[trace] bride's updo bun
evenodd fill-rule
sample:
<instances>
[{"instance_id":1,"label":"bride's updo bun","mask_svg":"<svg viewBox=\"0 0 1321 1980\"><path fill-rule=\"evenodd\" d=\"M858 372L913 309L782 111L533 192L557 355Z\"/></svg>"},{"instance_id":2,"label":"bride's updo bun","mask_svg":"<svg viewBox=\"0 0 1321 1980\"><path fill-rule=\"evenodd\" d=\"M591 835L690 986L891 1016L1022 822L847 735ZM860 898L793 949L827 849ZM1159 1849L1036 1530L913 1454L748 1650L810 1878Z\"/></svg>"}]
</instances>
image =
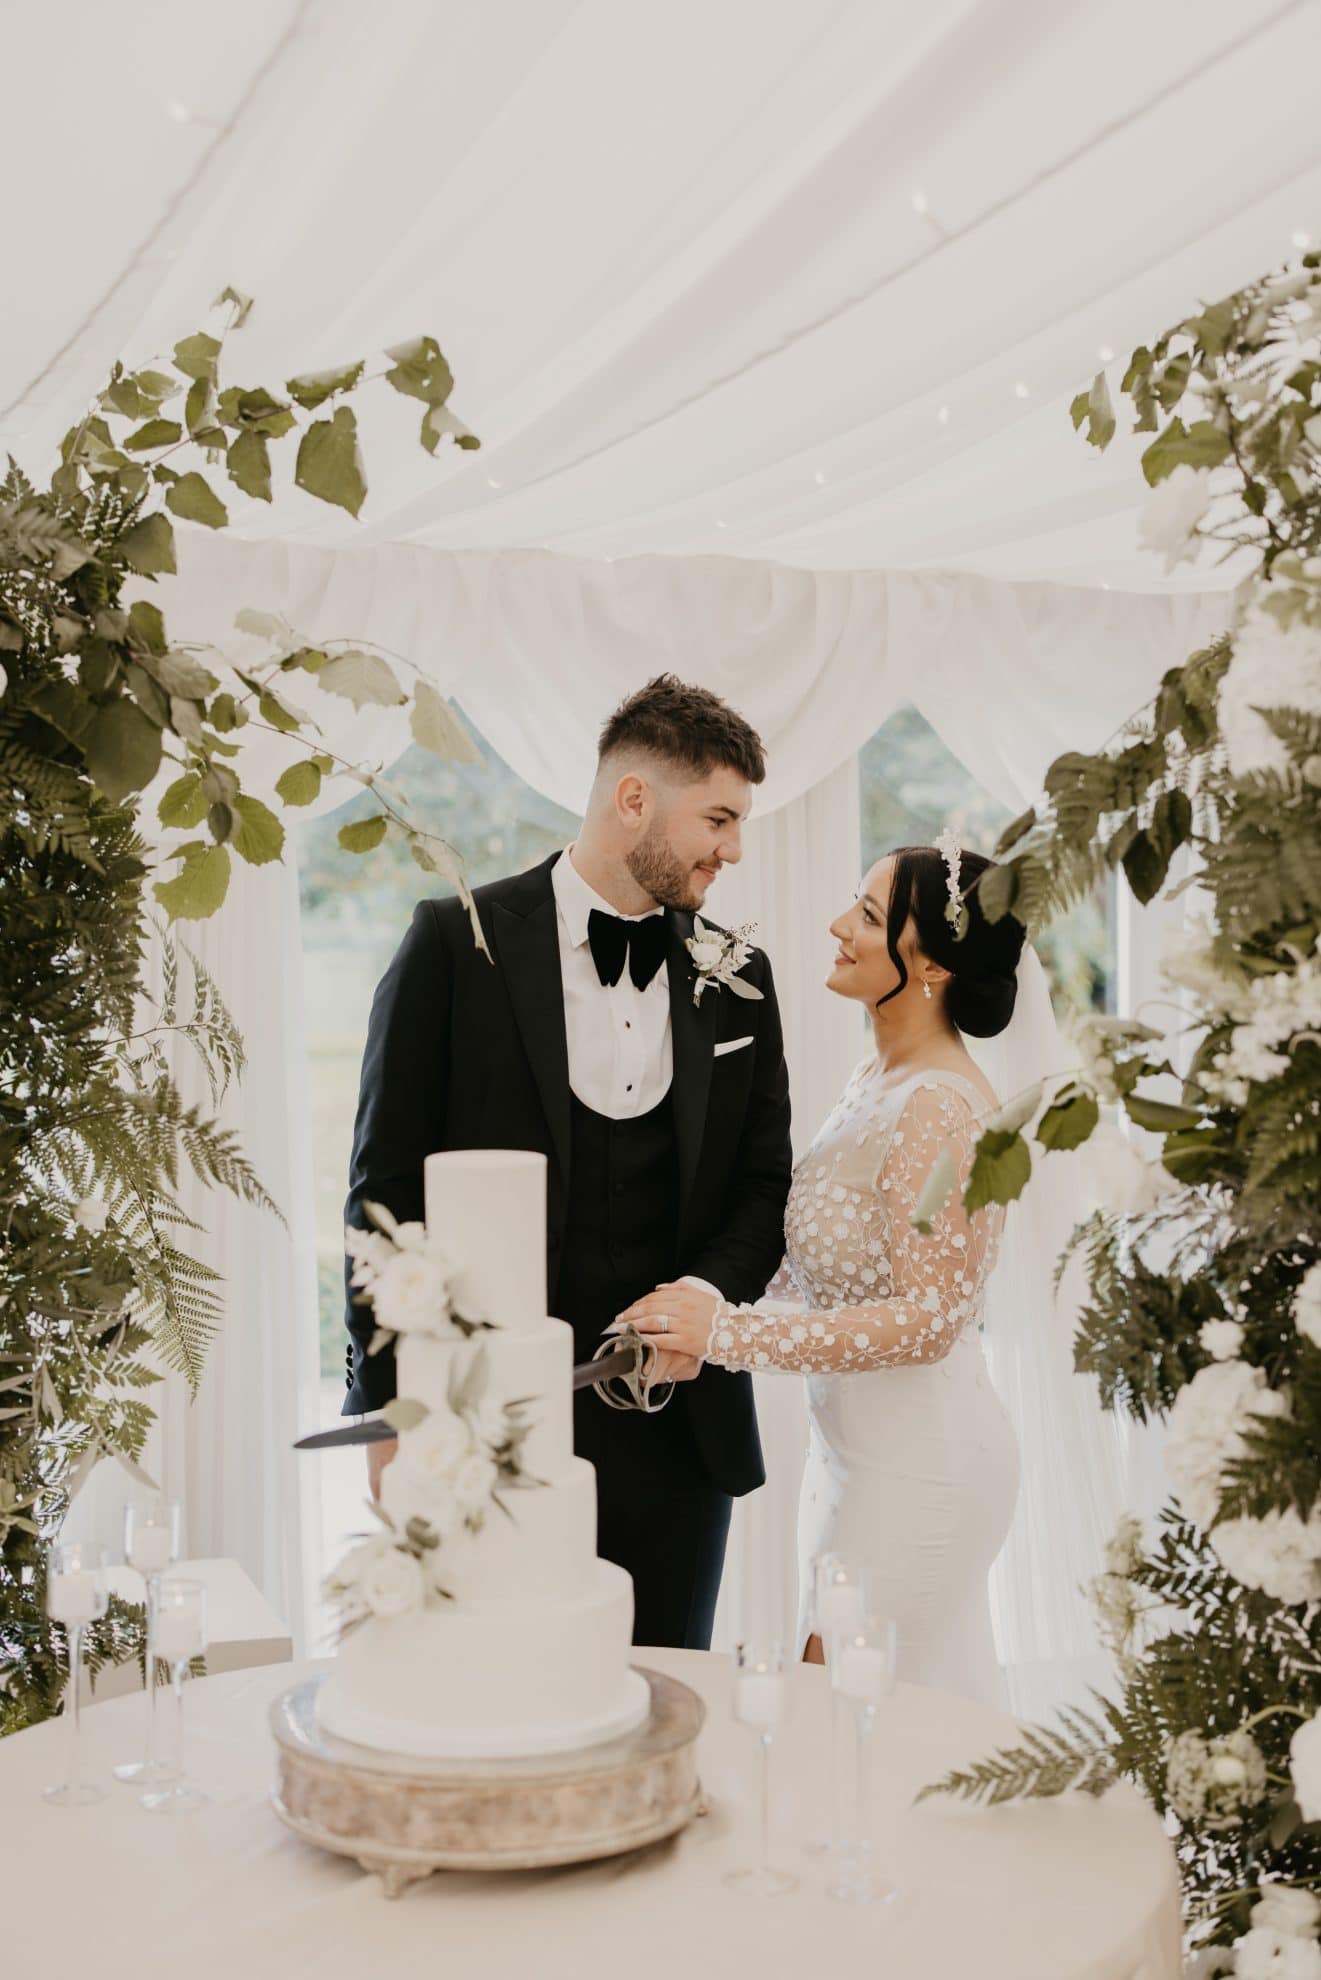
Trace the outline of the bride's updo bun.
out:
<instances>
[{"instance_id":1,"label":"bride's updo bun","mask_svg":"<svg viewBox=\"0 0 1321 1980\"><path fill-rule=\"evenodd\" d=\"M888 916L887 945L902 978L892 996L904 988L909 975L898 951L899 940L911 918L920 951L951 973L944 1000L947 1015L961 1032L974 1037L992 1037L1004 1030L1013 1016L1017 992L1016 971L1026 937L1024 925L1010 914L992 923L979 905L978 882L993 862L974 851L960 853L959 892L967 916L962 936L947 918L949 875L944 855L937 847L909 847L891 853L895 864Z\"/></svg>"}]
</instances>

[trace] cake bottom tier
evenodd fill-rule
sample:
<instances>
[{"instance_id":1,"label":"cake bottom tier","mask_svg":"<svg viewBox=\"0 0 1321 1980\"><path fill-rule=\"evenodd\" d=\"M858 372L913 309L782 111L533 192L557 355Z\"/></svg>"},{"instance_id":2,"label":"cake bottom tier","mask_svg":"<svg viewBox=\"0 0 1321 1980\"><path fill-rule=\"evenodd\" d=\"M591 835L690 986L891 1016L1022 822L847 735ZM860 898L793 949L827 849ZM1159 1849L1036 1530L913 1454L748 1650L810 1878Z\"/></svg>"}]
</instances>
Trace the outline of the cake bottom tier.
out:
<instances>
[{"instance_id":1,"label":"cake bottom tier","mask_svg":"<svg viewBox=\"0 0 1321 1980\"><path fill-rule=\"evenodd\" d=\"M633 1607L631 1578L612 1563L598 1562L592 1590L571 1601L497 1610L459 1604L393 1618L373 1618L349 1634L317 1699L319 1723L333 1736L377 1750L431 1757L498 1758L557 1752L598 1743L629 1731L646 1717L649 1695L646 1682L629 1668Z\"/></svg>"}]
</instances>

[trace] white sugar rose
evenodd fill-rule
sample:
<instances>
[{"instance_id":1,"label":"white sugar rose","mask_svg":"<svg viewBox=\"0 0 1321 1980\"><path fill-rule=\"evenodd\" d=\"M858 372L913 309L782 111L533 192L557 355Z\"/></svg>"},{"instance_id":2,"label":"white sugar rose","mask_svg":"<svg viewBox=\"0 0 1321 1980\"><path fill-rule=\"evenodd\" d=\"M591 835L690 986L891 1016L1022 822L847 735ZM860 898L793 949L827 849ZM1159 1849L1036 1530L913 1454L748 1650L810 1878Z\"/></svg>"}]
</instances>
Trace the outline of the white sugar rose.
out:
<instances>
[{"instance_id":1,"label":"white sugar rose","mask_svg":"<svg viewBox=\"0 0 1321 1980\"><path fill-rule=\"evenodd\" d=\"M1295 1794L1304 1822L1321 1822L1321 1712L1303 1724L1293 1733L1290 1746L1290 1768Z\"/></svg>"},{"instance_id":2,"label":"white sugar rose","mask_svg":"<svg viewBox=\"0 0 1321 1980\"><path fill-rule=\"evenodd\" d=\"M415 1556L398 1547L388 1546L365 1569L359 1578L358 1587L362 1598L375 1615L383 1617L401 1616L422 1607L426 1596L426 1583L422 1568Z\"/></svg>"},{"instance_id":3,"label":"white sugar rose","mask_svg":"<svg viewBox=\"0 0 1321 1980\"><path fill-rule=\"evenodd\" d=\"M1164 555L1167 573L1179 563L1196 556L1195 531L1211 502L1212 486L1210 470L1194 468L1185 463L1179 465L1157 485L1143 511L1139 527L1139 541L1144 548Z\"/></svg>"},{"instance_id":4,"label":"white sugar rose","mask_svg":"<svg viewBox=\"0 0 1321 1980\"><path fill-rule=\"evenodd\" d=\"M1296 1289L1293 1305L1293 1316L1296 1330L1321 1349L1321 1262L1310 1268Z\"/></svg>"},{"instance_id":5,"label":"white sugar rose","mask_svg":"<svg viewBox=\"0 0 1321 1980\"><path fill-rule=\"evenodd\" d=\"M1321 1922L1321 1902L1311 1891L1283 1884L1267 1885L1250 1912L1250 1928L1256 1930L1270 1929L1282 1936L1315 1937Z\"/></svg>"},{"instance_id":6,"label":"white sugar rose","mask_svg":"<svg viewBox=\"0 0 1321 1980\"><path fill-rule=\"evenodd\" d=\"M1245 1586L1262 1591L1281 1603L1293 1605L1321 1599L1321 1514L1304 1523L1293 1508L1271 1511L1259 1518L1244 1517L1224 1521L1210 1529L1209 1540L1214 1551L1228 1572Z\"/></svg>"},{"instance_id":7,"label":"white sugar rose","mask_svg":"<svg viewBox=\"0 0 1321 1980\"><path fill-rule=\"evenodd\" d=\"M1234 1969L1236 1980L1321 1980L1321 1944L1268 1928L1252 1929L1235 1944L1236 1964Z\"/></svg>"},{"instance_id":8,"label":"white sugar rose","mask_svg":"<svg viewBox=\"0 0 1321 1980\"><path fill-rule=\"evenodd\" d=\"M448 1286L446 1274L437 1261L425 1252L397 1251L379 1274L372 1289L373 1314L378 1326L395 1333L414 1332L441 1335L451 1331L448 1316Z\"/></svg>"},{"instance_id":9,"label":"white sugar rose","mask_svg":"<svg viewBox=\"0 0 1321 1980\"><path fill-rule=\"evenodd\" d=\"M452 1484L458 1468L471 1449L471 1436L464 1419L447 1407L439 1407L430 1411L421 1424L401 1437L398 1455L390 1470L396 1470L421 1485Z\"/></svg>"},{"instance_id":10,"label":"white sugar rose","mask_svg":"<svg viewBox=\"0 0 1321 1980\"><path fill-rule=\"evenodd\" d=\"M1285 631L1271 615L1256 609L1248 617L1234 638L1233 656L1219 688L1219 718L1232 772L1237 778L1262 770L1285 771L1289 758L1285 748L1257 711L1262 708L1288 708L1312 714L1321 713L1321 632L1299 621Z\"/></svg>"},{"instance_id":11,"label":"white sugar rose","mask_svg":"<svg viewBox=\"0 0 1321 1980\"><path fill-rule=\"evenodd\" d=\"M72 1215L75 1223L90 1233L98 1234L104 1231L109 1219L109 1210L105 1200L97 1196L91 1196L81 1200L73 1206Z\"/></svg>"},{"instance_id":12,"label":"white sugar rose","mask_svg":"<svg viewBox=\"0 0 1321 1980\"><path fill-rule=\"evenodd\" d=\"M1244 1330L1241 1324L1233 1320L1221 1318L1207 1321L1200 1329L1198 1337L1200 1345L1215 1361L1223 1362L1234 1359L1240 1353L1244 1336Z\"/></svg>"},{"instance_id":13,"label":"white sugar rose","mask_svg":"<svg viewBox=\"0 0 1321 1980\"><path fill-rule=\"evenodd\" d=\"M1231 1360L1204 1367L1178 1392L1168 1418L1165 1452L1166 1468L1175 1496L1186 1517L1204 1529L1210 1526L1218 1510L1222 1465L1243 1450L1242 1431L1251 1425L1253 1417L1288 1414L1286 1397L1268 1388L1263 1370L1239 1360Z\"/></svg>"},{"instance_id":14,"label":"white sugar rose","mask_svg":"<svg viewBox=\"0 0 1321 1980\"><path fill-rule=\"evenodd\" d=\"M486 1509L497 1480L497 1468L483 1452L472 1451L463 1460L454 1474L453 1487L455 1498L465 1514L479 1513Z\"/></svg>"}]
</instances>

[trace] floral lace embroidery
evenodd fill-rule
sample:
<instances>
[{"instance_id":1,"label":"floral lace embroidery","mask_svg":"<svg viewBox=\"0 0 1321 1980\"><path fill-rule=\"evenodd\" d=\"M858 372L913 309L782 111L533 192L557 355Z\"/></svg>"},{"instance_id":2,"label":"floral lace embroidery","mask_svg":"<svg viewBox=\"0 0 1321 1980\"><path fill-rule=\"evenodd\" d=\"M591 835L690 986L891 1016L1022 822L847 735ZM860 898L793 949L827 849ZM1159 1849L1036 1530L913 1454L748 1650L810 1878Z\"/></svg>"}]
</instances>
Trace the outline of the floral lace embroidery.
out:
<instances>
[{"instance_id":1,"label":"floral lace embroidery","mask_svg":"<svg viewBox=\"0 0 1321 1980\"><path fill-rule=\"evenodd\" d=\"M774 1300L739 1308L722 1301L713 1320L708 1359L726 1368L838 1373L941 1360L968 1327L978 1324L1003 1222L999 1208L965 1214L961 1200L985 1103L975 1086L955 1074L925 1073L903 1087L878 1093L873 1061L856 1072L794 1175L786 1212L787 1259L773 1282ZM945 1145L953 1152L961 1181L925 1236L913 1227L910 1216L927 1175ZM804 1303L786 1311L784 1295Z\"/></svg>"}]
</instances>

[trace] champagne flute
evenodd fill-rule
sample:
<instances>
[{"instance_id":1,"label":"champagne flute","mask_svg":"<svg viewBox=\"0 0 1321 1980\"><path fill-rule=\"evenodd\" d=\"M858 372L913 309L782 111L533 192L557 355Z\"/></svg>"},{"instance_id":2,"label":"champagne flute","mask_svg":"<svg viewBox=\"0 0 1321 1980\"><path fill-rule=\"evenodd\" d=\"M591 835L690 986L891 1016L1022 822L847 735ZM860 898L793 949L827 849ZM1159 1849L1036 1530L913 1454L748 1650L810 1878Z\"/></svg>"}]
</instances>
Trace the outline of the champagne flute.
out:
<instances>
[{"instance_id":1,"label":"champagne flute","mask_svg":"<svg viewBox=\"0 0 1321 1980\"><path fill-rule=\"evenodd\" d=\"M774 1730L786 1717L789 1704L789 1679L782 1642L742 1643L736 1646L734 1657L733 1710L735 1719L757 1733L760 1756L760 1808L758 1861L755 1865L737 1868L725 1874L724 1883L760 1896L780 1895L796 1887L798 1880L790 1873L770 1866L770 1790L769 1757Z\"/></svg>"},{"instance_id":2,"label":"champagne flute","mask_svg":"<svg viewBox=\"0 0 1321 1980\"><path fill-rule=\"evenodd\" d=\"M211 1799L201 1788L187 1780L183 1764L183 1686L191 1661L207 1649L205 1583L171 1575L161 1579L158 1591L156 1625L156 1650L169 1665L174 1708L173 1758L166 1778L140 1795L141 1806L152 1812L172 1814L195 1811Z\"/></svg>"},{"instance_id":3,"label":"champagne flute","mask_svg":"<svg viewBox=\"0 0 1321 1980\"><path fill-rule=\"evenodd\" d=\"M842 1633L832 1668L832 1683L848 1711L853 1723L853 1804L849 1835L841 1843L839 1867L828 1894L839 1901L853 1903L893 1903L901 1894L877 1864L873 1850L869 1790L873 1747L880 1705L894 1690L897 1658L897 1625L893 1618L871 1616Z\"/></svg>"},{"instance_id":4,"label":"champagne flute","mask_svg":"<svg viewBox=\"0 0 1321 1980\"><path fill-rule=\"evenodd\" d=\"M862 1574L836 1553L823 1553L812 1560L813 1585L812 1624L821 1641L827 1669L833 1669L842 1634L864 1622L866 1609ZM848 1825L843 1803L845 1772L844 1752L849 1725L847 1708L832 1682L830 1752L830 1824L828 1834L808 1846L817 1853L839 1855Z\"/></svg>"},{"instance_id":5,"label":"champagne flute","mask_svg":"<svg viewBox=\"0 0 1321 1980\"><path fill-rule=\"evenodd\" d=\"M125 1783L152 1784L169 1779L169 1767L157 1754L158 1726L156 1652L155 1636L159 1586L162 1573L180 1557L181 1504L158 1495L144 1503L129 1501L124 1508L124 1552L126 1561L144 1577L146 1597L145 1694L146 1724L145 1747L143 1759L121 1763L111 1769L115 1779Z\"/></svg>"},{"instance_id":6,"label":"champagne flute","mask_svg":"<svg viewBox=\"0 0 1321 1980\"><path fill-rule=\"evenodd\" d=\"M52 1542L47 1551L46 1608L50 1617L64 1626L68 1647L68 1667L64 1711L69 1727L67 1774L63 1783L45 1788L44 1798L59 1806L79 1806L99 1801L106 1791L99 1783L81 1778L81 1673L85 1627L105 1613L108 1606L104 1551L85 1542Z\"/></svg>"}]
</instances>

